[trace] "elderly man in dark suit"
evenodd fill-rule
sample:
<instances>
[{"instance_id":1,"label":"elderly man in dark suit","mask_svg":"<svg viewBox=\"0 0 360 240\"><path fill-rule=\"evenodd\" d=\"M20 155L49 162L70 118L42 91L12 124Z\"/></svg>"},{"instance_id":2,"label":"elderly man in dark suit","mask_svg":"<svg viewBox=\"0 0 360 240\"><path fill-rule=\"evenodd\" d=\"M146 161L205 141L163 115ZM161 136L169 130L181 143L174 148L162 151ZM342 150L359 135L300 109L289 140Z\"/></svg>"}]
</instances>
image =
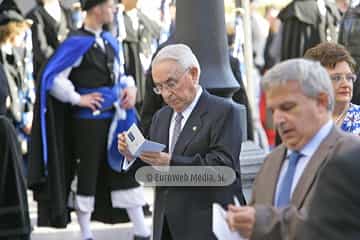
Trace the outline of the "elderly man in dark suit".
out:
<instances>
[{"instance_id":1,"label":"elderly man in dark suit","mask_svg":"<svg viewBox=\"0 0 360 240\"><path fill-rule=\"evenodd\" d=\"M241 142L241 135L239 131L240 117L233 104L222 98L211 95L199 85L200 67L197 59L188 46L181 44L173 44L165 47L159 51L152 63L152 73L155 85L154 92L160 94L168 105L159 110L153 118L150 131L151 140L164 144L168 147L162 152L145 152L139 158L143 161L135 160L129 168L135 168L146 164L158 166L214 166L218 165L229 167L235 171L237 177L231 185L222 187L156 187L153 240L173 240L216 239L212 231L211 214L213 201L223 205L233 202L234 194L243 202L240 174L239 158ZM120 134L119 139L119 149L125 156L128 161L135 158L129 153L124 134Z\"/></svg>"},{"instance_id":2,"label":"elderly man in dark suit","mask_svg":"<svg viewBox=\"0 0 360 240\"><path fill-rule=\"evenodd\" d=\"M330 79L326 71L319 63L302 59L292 59L277 65L266 74L262 82L262 86L265 91L268 107L272 110L274 123L282 139L283 143L269 154L256 178L251 202L249 206L241 207L229 206L228 219L230 227L237 230L245 237L252 239L294 239L295 232L298 224L304 220L306 212L313 195L319 171L334 154L344 154L348 145L358 146L358 141L351 136L346 135L336 127L331 119L331 114L334 107L334 95Z\"/></svg>"}]
</instances>

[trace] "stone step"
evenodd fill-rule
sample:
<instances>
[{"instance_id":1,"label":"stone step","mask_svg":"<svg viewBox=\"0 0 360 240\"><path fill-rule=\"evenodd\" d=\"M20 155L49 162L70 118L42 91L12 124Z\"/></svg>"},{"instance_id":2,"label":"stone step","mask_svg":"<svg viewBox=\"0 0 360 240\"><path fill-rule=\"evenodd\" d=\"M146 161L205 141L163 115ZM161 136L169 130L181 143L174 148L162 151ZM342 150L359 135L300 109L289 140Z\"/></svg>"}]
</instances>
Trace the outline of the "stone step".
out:
<instances>
[{"instance_id":1,"label":"stone step","mask_svg":"<svg viewBox=\"0 0 360 240\"><path fill-rule=\"evenodd\" d=\"M81 238L80 229L78 225L76 214L74 213L71 214L71 218L73 221L68 225L66 229L59 229L44 227L36 227L37 215L36 203L32 199L32 194L29 190L28 195L29 207L31 222L33 227L33 231L31 235L31 240L82 240ZM133 240L132 223L125 223L110 225L112 224L105 224L98 222L92 222L91 226L95 239L118 240ZM152 188L144 188L145 192L145 197L151 208L153 207L154 192ZM148 227L151 229L152 217L147 217L145 220Z\"/></svg>"}]
</instances>

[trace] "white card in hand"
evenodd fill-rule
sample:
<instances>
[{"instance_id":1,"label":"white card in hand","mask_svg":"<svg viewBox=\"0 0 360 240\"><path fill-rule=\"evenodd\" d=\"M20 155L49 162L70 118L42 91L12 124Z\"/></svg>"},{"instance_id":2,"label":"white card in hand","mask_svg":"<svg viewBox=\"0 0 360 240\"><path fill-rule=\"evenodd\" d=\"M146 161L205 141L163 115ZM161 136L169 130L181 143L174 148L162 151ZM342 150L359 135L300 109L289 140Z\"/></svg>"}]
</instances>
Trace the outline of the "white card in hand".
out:
<instances>
[{"instance_id":1,"label":"white card in hand","mask_svg":"<svg viewBox=\"0 0 360 240\"><path fill-rule=\"evenodd\" d=\"M165 147L165 145L145 139L138 127L134 123L129 129L127 132L126 137L126 141L130 152L134 157L138 157L144 152L148 152L146 151L153 152L161 152Z\"/></svg>"},{"instance_id":2,"label":"white card in hand","mask_svg":"<svg viewBox=\"0 0 360 240\"><path fill-rule=\"evenodd\" d=\"M212 229L214 233L218 240L244 240L244 238L242 238L238 232L232 232L226 220L226 211L219 204L215 203L213 203L212 220Z\"/></svg>"}]
</instances>

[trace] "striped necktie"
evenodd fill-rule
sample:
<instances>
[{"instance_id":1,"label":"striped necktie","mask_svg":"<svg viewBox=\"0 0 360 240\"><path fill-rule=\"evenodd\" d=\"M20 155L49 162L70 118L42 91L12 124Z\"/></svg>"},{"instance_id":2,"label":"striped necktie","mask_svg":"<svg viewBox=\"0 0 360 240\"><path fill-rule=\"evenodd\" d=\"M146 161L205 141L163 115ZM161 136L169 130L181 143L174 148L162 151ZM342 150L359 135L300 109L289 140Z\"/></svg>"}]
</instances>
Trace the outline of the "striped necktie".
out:
<instances>
[{"instance_id":1,"label":"striped necktie","mask_svg":"<svg viewBox=\"0 0 360 240\"><path fill-rule=\"evenodd\" d=\"M174 149L176 143L181 131L181 122L183 118L183 117L182 113L177 113L175 117L175 122L172 137L171 145L169 151L170 149L170 153L172 153Z\"/></svg>"}]
</instances>

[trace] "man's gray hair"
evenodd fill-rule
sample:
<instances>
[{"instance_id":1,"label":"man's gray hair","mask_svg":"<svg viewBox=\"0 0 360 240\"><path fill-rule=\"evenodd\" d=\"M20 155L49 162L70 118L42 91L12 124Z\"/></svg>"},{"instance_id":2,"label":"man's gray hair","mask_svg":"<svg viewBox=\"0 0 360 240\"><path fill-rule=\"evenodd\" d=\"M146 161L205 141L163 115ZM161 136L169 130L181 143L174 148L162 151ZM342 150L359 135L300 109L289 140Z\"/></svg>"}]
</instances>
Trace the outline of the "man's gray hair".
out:
<instances>
[{"instance_id":1,"label":"man's gray hair","mask_svg":"<svg viewBox=\"0 0 360 240\"><path fill-rule=\"evenodd\" d=\"M192 51L187 45L183 44L173 44L165 47L160 50L155 57L152 62L152 67L153 67L157 64L163 61L170 60L177 62L182 69L184 71L190 67L195 67L198 69L199 75L197 76L200 76L200 66L198 61L196 57Z\"/></svg>"},{"instance_id":2,"label":"man's gray hair","mask_svg":"<svg viewBox=\"0 0 360 240\"><path fill-rule=\"evenodd\" d=\"M267 72L263 78L261 82L261 86L264 91L266 91L275 86L279 85L284 84L289 81L298 81L302 89L306 96L310 97L315 98L321 93L326 93L329 97L328 111L332 112L334 108L334 92L332 84L328 73L326 69L318 62L313 61L299 58L300 59L292 59L284 61L276 65Z\"/></svg>"}]
</instances>

